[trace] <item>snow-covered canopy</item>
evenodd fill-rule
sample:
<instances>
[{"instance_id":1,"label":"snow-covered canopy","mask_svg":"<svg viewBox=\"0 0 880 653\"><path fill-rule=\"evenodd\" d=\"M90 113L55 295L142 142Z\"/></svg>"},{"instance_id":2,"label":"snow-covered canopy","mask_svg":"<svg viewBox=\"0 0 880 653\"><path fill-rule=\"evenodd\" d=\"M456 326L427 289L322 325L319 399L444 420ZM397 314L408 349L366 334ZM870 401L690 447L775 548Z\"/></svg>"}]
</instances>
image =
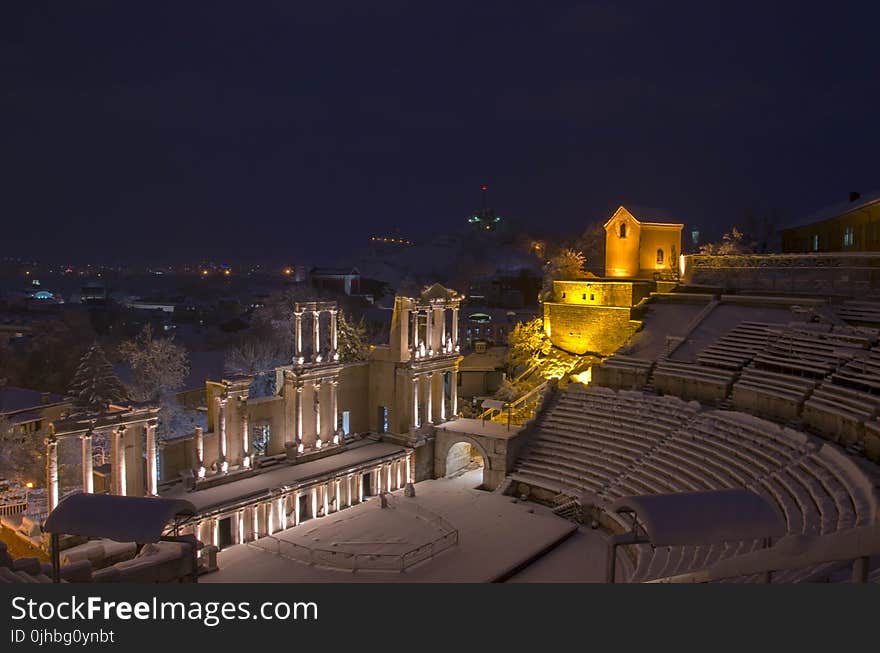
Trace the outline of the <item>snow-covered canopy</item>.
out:
<instances>
[{"instance_id":1,"label":"snow-covered canopy","mask_svg":"<svg viewBox=\"0 0 880 653\"><path fill-rule=\"evenodd\" d=\"M744 489L728 489L727 490L632 496L622 497L611 504L609 510L620 514L635 513L653 546L696 545L779 537L786 533L785 520L772 505L759 495Z\"/></svg>"},{"instance_id":2,"label":"snow-covered canopy","mask_svg":"<svg viewBox=\"0 0 880 653\"><path fill-rule=\"evenodd\" d=\"M67 497L50 513L45 523L45 532L105 538L121 542L134 542L143 543L159 541L168 523L173 520L186 518L195 514L195 507L187 500L78 493Z\"/></svg>"}]
</instances>

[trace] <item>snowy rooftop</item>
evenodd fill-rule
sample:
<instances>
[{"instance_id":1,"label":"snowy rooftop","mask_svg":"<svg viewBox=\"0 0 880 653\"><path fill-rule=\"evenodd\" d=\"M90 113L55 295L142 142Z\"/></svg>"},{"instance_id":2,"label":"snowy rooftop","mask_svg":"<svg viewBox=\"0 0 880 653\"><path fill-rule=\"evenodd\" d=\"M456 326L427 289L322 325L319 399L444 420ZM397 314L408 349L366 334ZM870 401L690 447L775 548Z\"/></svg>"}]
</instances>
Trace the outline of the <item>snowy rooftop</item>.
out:
<instances>
[{"instance_id":1,"label":"snowy rooftop","mask_svg":"<svg viewBox=\"0 0 880 653\"><path fill-rule=\"evenodd\" d=\"M51 393L47 393L47 401L43 401L43 394L39 391L15 387L2 387L0 390L0 414L9 413L30 409L37 409L44 405L60 402L64 400L63 396Z\"/></svg>"},{"instance_id":2,"label":"snowy rooftop","mask_svg":"<svg viewBox=\"0 0 880 653\"><path fill-rule=\"evenodd\" d=\"M386 443L371 443L317 460L294 465L284 465L266 472L220 485L188 493L180 486L162 495L171 498L183 498L193 503L196 508L200 512L234 502L239 499L257 496L285 486L294 486L337 470L343 470L357 466L372 459L377 459L404 451L403 447Z\"/></svg>"}]
</instances>

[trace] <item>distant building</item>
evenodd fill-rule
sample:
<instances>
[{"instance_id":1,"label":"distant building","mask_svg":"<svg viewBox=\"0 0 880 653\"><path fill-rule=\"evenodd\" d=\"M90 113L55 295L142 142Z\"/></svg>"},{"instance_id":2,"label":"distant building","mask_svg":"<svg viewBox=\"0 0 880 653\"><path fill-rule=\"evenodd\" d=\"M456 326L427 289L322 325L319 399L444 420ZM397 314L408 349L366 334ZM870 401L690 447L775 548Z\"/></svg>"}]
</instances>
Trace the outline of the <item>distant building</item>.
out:
<instances>
[{"instance_id":1,"label":"distant building","mask_svg":"<svg viewBox=\"0 0 880 653\"><path fill-rule=\"evenodd\" d=\"M642 222L624 207L620 206L605 224L605 277L612 277L652 279L659 273L674 273L678 268L678 258L682 251L681 236L684 225L679 223Z\"/></svg>"},{"instance_id":2,"label":"distant building","mask_svg":"<svg viewBox=\"0 0 880 653\"><path fill-rule=\"evenodd\" d=\"M361 274L357 268L316 268L311 269L310 277L313 287L320 290L328 290L343 293L347 295L358 295L361 293L360 286Z\"/></svg>"},{"instance_id":3,"label":"distant building","mask_svg":"<svg viewBox=\"0 0 880 653\"><path fill-rule=\"evenodd\" d=\"M49 435L49 423L60 418L71 408L71 402L60 395L22 388L0 385L0 420L6 424L7 433L0 433L0 440L6 441L27 436L41 439Z\"/></svg>"},{"instance_id":4,"label":"distant building","mask_svg":"<svg viewBox=\"0 0 880 653\"><path fill-rule=\"evenodd\" d=\"M459 340L462 350L466 352L476 349L478 342L490 346L507 346L509 333L521 322L525 322L538 316L539 312L531 310L523 310L515 311L511 310L470 305L462 307L459 323Z\"/></svg>"},{"instance_id":5,"label":"distant building","mask_svg":"<svg viewBox=\"0 0 880 653\"><path fill-rule=\"evenodd\" d=\"M880 251L880 191L864 196L856 192L852 192L848 201L831 206L791 223L781 228L782 252L787 253L834 252L859 252Z\"/></svg>"}]
</instances>

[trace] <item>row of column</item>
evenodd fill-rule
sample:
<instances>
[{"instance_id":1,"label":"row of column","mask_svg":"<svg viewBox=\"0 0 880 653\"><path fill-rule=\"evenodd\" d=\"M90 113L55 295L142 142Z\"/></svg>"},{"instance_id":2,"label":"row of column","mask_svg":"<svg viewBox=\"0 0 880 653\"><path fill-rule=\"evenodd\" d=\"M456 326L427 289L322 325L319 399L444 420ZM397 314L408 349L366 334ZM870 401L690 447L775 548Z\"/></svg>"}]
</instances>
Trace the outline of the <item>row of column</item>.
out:
<instances>
[{"instance_id":1,"label":"row of column","mask_svg":"<svg viewBox=\"0 0 880 653\"><path fill-rule=\"evenodd\" d=\"M295 443L298 454L305 450L303 439L304 434L303 419L304 408L303 391L306 383L311 383L313 392L313 408L315 415L315 448L320 449L325 443L322 439L322 405L320 399L321 388L324 384L328 384L330 388L329 426L330 442L338 445L339 437L337 432L338 416L338 378L326 378L300 382L296 384L294 399L294 423Z\"/></svg>"},{"instance_id":2,"label":"row of column","mask_svg":"<svg viewBox=\"0 0 880 653\"><path fill-rule=\"evenodd\" d=\"M409 335L409 341L408 346L414 357L419 358L426 356L430 357L445 353L452 353L458 351L458 306L448 307L431 307L418 308L410 309L410 318L408 327ZM447 326L446 313L450 309L452 313L451 324L451 333L447 334ZM421 337L421 325L424 320L426 334L423 341ZM439 328L439 334L434 332Z\"/></svg>"},{"instance_id":3,"label":"row of column","mask_svg":"<svg viewBox=\"0 0 880 653\"><path fill-rule=\"evenodd\" d=\"M127 469L125 436L128 429L127 425L120 425L111 431L111 494L122 496L127 495ZM151 420L145 424L146 496L158 496L158 445L156 436L157 422ZM46 440L46 481L49 511L53 510L60 501L58 452L59 439L53 435ZM90 430L80 435L81 449L82 488L83 493L94 493L94 483L93 432Z\"/></svg>"},{"instance_id":4,"label":"row of column","mask_svg":"<svg viewBox=\"0 0 880 653\"><path fill-rule=\"evenodd\" d=\"M325 360L339 360L338 349L337 308L329 309L314 309L309 311L312 315L312 351L311 362L319 363ZM303 332L302 318L305 311L300 310L298 305L294 311L295 327L295 349L294 356L296 362L304 363ZM326 359L321 349L320 326L320 318L323 311L330 314L330 339L328 355Z\"/></svg>"},{"instance_id":5,"label":"row of column","mask_svg":"<svg viewBox=\"0 0 880 653\"><path fill-rule=\"evenodd\" d=\"M450 377L449 388L449 396L447 396L445 374L454 375L453 371L443 372L431 372L414 373L412 378L413 384L413 392L412 403L413 411L412 420L414 429L422 426L421 415L421 407L425 405L425 414L428 423L435 423L435 416L439 418L438 421L443 421L458 414L457 380ZM434 411L433 400L435 380L435 375L440 378L441 388L439 415ZM451 400L451 415L446 415L447 399Z\"/></svg>"},{"instance_id":6,"label":"row of column","mask_svg":"<svg viewBox=\"0 0 880 653\"><path fill-rule=\"evenodd\" d=\"M374 495L402 488L408 483L414 482L414 466L411 452L406 457L385 463L372 468L347 474L310 487L299 489L269 500L265 500L243 508L230 515L222 515L202 521L195 528L197 537L203 542L219 546L219 523L221 519L231 518L234 543L244 543L298 525L308 518L302 512L302 496L307 497L307 510L311 518L321 518L364 501L364 477L369 475L371 490Z\"/></svg>"}]
</instances>

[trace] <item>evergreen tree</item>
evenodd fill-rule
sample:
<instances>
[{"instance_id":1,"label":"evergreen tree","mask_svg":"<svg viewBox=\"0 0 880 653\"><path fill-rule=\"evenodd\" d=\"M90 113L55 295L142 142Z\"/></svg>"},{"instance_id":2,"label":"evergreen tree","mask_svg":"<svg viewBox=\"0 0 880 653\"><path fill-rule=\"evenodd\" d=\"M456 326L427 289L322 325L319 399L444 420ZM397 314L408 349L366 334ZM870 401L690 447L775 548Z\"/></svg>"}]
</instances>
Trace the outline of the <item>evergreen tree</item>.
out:
<instances>
[{"instance_id":1,"label":"evergreen tree","mask_svg":"<svg viewBox=\"0 0 880 653\"><path fill-rule=\"evenodd\" d=\"M126 390L111 366L99 344L95 342L83 356L78 365L69 389L68 394L73 397L75 406L85 410L97 412L106 410L110 404L126 400L127 396Z\"/></svg>"},{"instance_id":2,"label":"evergreen tree","mask_svg":"<svg viewBox=\"0 0 880 653\"><path fill-rule=\"evenodd\" d=\"M348 318L344 312L340 311L337 324L339 353L341 362L351 362L368 360L371 348L366 325L363 319L356 322Z\"/></svg>"}]
</instances>

